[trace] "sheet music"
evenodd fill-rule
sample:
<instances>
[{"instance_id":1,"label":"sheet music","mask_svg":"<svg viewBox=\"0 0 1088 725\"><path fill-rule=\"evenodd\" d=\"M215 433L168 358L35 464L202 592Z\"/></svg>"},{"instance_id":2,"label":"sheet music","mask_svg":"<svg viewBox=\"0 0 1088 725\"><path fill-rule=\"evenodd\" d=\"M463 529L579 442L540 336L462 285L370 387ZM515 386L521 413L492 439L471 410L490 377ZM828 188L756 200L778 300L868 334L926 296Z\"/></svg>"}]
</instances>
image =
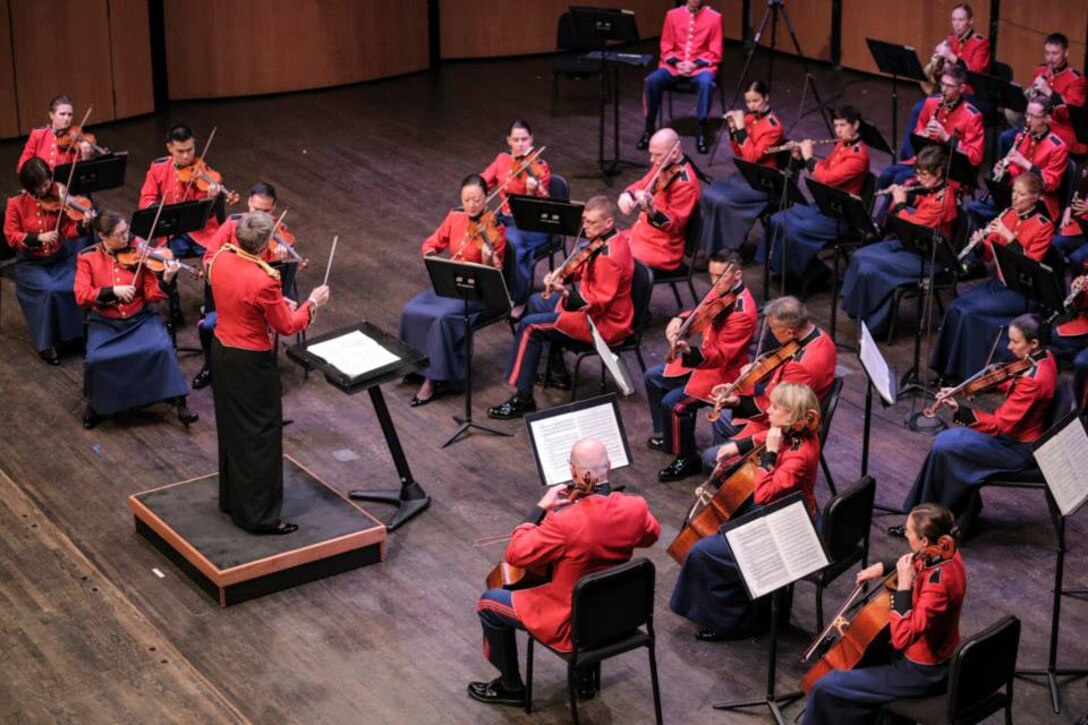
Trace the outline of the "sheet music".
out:
<instances>
[{"instance_id":1,"label":"sheet music","mask_svg":"<svg viewBox=\"0 0 1088 725\"><path fill-rule=\"evenodd\" d=\"M332 365L350 377L357 377L400 360L400 358L360 331L356 330L339 337L309 346L307 351Z\"/></svg>"},{"instance_id":2,"label":"sheet music","mask_svg":"<svg viewBox=\"0 0 1088 725\"><path fill-rule=\"evenodd\" d=\"M1088 468L1088 434L1078 418L1073 418L1070 423L1055 434L1035 451L1034 455L1048 487L1063 516L1068 517L1077 511L1088 499L1088 476L1083 475Z\"/></svg>"},{"instance_id":3,"label":"sheet music","mask_svg":"<svg viewBox=\"0 0 1088 725\"><path fill-rule=\"evenodd\" d=\"M595 348L604 365L626 398L634 392L634 388L628 376L625 366L618 356L610 349L601 336L591 318L587 314L586 319L590 327Z\"/></svg>"},{"instance_id":4,"label":"sheet music","mask_svg":"<svg viewBox=\"0 0 1088 725\"><path fill-rule=\"evenodd\" d=\"M860 324L859 347L859 355L862 365L878 393L886 405L892 405L896 402L891 386L891 373L886 361L880 351L866 324L863 320Z\"/></svg>"},{"instance_id":5,"label":"sheet music","mask_svg":"<svg viewBox=\"0 0 1088 725\"><path fill-rule=\"evenodd\" d=\"M543 469L546 486L570 481L569 460L571 449L574 443L581 438L593 438L602 442L606 446L613 469L629 465L621 431L612 402L530 422L537 455Z\"/></svg>"},{"instance_id":6,"label":"sheet music","mask_svg":"<svg viewBox=\"0 0 1088 725\"><path fill-rule=\"evenodd\" d=\"M775 591L828 565L828 561L802 500L767 515L760 517L747 524L726 531L725 536L753 599Z\"/></svg>"}]
</instances>

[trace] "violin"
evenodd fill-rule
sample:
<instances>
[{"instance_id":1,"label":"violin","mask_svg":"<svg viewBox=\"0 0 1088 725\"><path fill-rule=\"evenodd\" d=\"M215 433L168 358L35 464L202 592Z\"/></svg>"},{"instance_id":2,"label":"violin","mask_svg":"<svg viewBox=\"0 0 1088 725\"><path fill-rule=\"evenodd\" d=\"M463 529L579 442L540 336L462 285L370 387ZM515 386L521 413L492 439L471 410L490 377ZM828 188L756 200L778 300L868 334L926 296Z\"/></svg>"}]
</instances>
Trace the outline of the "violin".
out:
<instances>
[{"instance_id":1,"label":"violin","mask_svg":"<svg viewBox=\"0 0 1088 725\"><path fill-rule=\"evenodd\" d=\"M970 377L959 385L943 393L938 394L933 404L923 410L923 415L932 418L936 416L938 410L954 397L961 394L969 398L989 390L1035 367L1036 361L1029 356L1006 363L988 366Z\"/></svg>"},{"instance_id":2,"label":"violin","mask_svg":"<svg viewBox=\"0 0 1088 725\"><path fill-rule=\"evenodd\" d=\"M82 222L94 215L93 204L89 197L65 194L65 188L59 184L55 184L50 194L41 199L40 203L43 210L49 213L55 213L63 210L63 214L73 221Z\"/></svg>"},{"instance_id":3,"label":"violin","mask_svg":"<svg viewBox=\"0 0 1088 725\"><path fill-rule=\"evenodd\" d=\"M480 251L496 259L495 246L504 232L500 229L501 225L494 213L490 211L485 211L475 220L470 219L466 228L464 241L451 258L455 260L462 258L462 251L469 243L474 243Z\"/></svg>"},{"instance_id":4,"label":"violin","mask_svg":"<svg viewBox=\"0 0 1088 725\"><path fill-rule=\"evenodd\" d=\"M583 266L591 260L597 253L603 249L607 242L602 236L597 238L580 248L576 248L560 267L555 270L551 276L551 282L566 282ZM554 289L551 284L546 284L544 289L541 293L542 298L549 299Z\"/></svg>"},{"instance_id":5,"label":"violin","mask_svg":"<svg viewBox=\"0 0 1088 725\"><path fill-rule=\"evenodd\" d=\"M83 143L88 144L95 153L99 155L104 155L110 153L109 149L97 145L97 140L94 134L84 131L80 126L74 125L66 129L57 137L56 142L59 148L64 151L70 151L77 145Z\"/></svg>"},{"instance_id":6,"label":"violin","mask_svg":"<svg viewBox=\"0 0 1088 725\"><path fill-rule=\"evenodd\" d=\"M756 358L748 369L743 373L732 383L727 386L725 391L716 398L713 408L706 415L707 420L713 422L718 420L724 403L724 399L728 397L735 391L753 386L761 382L772 374L776 370L795 356L804 348L803 344L796 340L790 340L775 350L766 353Z\"/></svg>"},{"instance_id":7,"label":"violin","mask_svg":"<svg viewBox=\"0 0 1088 725\"><path fill-rule=\"evenodd\" d=\"M148 246L146 242L141 241L136 248L131 246L123 250L118 251L115 255L118 263L126 269L138 269L142 261L143 266L152 271L158 273L165 271L167 262L175 261L174 256L170 249L166 247L156 248ZM179 261L179 266L195 278L201 278L202 272L195 267Z\"/></svg>"},{"instance_id":8,"label":"violin","mask_svg":"<svg viewBox=\"0 0 1088 725\"><path fill-rule=\"evenodd\" d=\"M513 172L512 177L523 181L531 177L539 182L545 173L546 169L542 160L537 156L530 156L527 161L522 157L515 157L514 162L523 161L520 167Z\"/></svg>"},{"instance_id":9,"label":"violin","mask_svg":"<svg viewBox=\"0 0 1088 725\"><path fill-rule=\"evenodd\" d=\"M889 629L892 597L898 586L898 574L894 570L872 594L865 604L851 620L844 617L864 588L864 584L858 585L846 602L801 657L804 663L815 661L803 677L801 684L802 691L808 694L816 682L830 671L854 669L871 653L887 646L890 638ZM942 535L936 544L926 547L913 555L914 560L923 560L928 567L953 557L957 551L953 536Z\"/></svg>"},{"instance_id":10,"label":"violin","mask_svg":"<svg viewBox=\"0 0 1088 725\"><path fill-rule=\"evenodd\" d=\"M302 257L295 248L295 237L285 224L280 223L276 228L272 236L267 245L267 250L269 254L275 254L281 249L285 251L292 259L293 263L297 263L300 270L308 268L308 259Z\"/></svg>"},{"instance_id":11,"label":"violin","mask_svg":"<svg viewBox=\"0 0 1088 725\"><path fill-rule=\"evenodd\" d=\"M485 207L496 197L500 195L513 180L519 178L524 178L526 174L547 147L543 146L528 155L519 167L512 171L510 177L504 182L493 190L485 197L484 204ZM543 167L539 164L536 168L542 173ZM540 178L535 173L534 178Z\"/></svg>"},{"instance_id":12,"label":"violin","mask_svg":"<svg viewBox=\"0 0 1088 725\"><path fill-rule=\"evenodd\" d=\"M715 282L711 289L691 313L687 316L677 332L676 339L666 357L667 362L674 362L679 356L677 343L682 339L686 339L716 322L727 310L731 309L736 300L737 294L731 291L722 292L721 287L732 280L735 269L734 265L729 265Z\"/></svg>"},{"instance_id":13,"label":"violin","mask_svg":"<svg viewBox=\"0 0 1088 725\"><path fill-rule=\"evenodd\" d=\"M240 199L239 194L226 188L222 183L222 175L207 165L201 157L195 160L191 165L176 169L177 178L179 182L188 186L194 185L202 192L207 193L212 186L218 187L220 191L226 195L228 204L235 205Z\"/></svg>"}]
</instances>

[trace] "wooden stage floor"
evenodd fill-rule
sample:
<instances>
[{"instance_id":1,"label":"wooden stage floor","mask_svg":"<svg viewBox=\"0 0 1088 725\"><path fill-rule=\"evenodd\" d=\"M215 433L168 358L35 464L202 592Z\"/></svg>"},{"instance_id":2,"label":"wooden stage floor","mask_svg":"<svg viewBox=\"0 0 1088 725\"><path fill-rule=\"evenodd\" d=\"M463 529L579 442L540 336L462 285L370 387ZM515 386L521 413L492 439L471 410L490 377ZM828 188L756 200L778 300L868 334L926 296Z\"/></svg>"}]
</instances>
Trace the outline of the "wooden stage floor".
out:
<instances>
[{"instance_id":1,"label":"wooden stage floor","mask_svg":"<svg viewBox=\"0 0 1088 725\"><path fill-rule=\"evenodd\" d=\"M10 280L0 281L0 470L0 711L6 721L142 721L147 720L349 722L530 722L519 710L481 706L465 696L466 682L494 676L481 653L475 600L502 547L472 548L475 538L508 532L541 494L522 424L500 423L514 438L472 437L442 451L463 403L459 396L410 410L411 386L389 386L385 392L415 476L435 501L427 512L389 537L385 562L222 610L135 533L126 496L207 473L217 462L211 390L195 391L189 402L202 418L187 434L164 406L83 431L82 363L71 356L57 369L42 365L31 346ZM213 125L219 130L207 160L243 193L257 179L273 182L312 268L298 278L303 294L319 282L333 234L340 234L330 305L319 312L316 333L367 319L395 334L402 306L427 282L418 245L458 200L458 182L502 151L507 123L517 116L530 120L554 170L571 178L574 198L617 193L639 173L630 169L609 187L595 175L597 85L563 81L557 113L549 113L550 59L531 58L507 61L450 63L439 71L348 88L275 97L174 104L168 114L93 129L106 145L130 151L129 184L100 196L100 203L131 212L148 162L162 155L161 135L175 121L193 125L202 144ZM648 499L663 525L663 542L647 553L658 567L657 622L664 711L667 722L757 722L754 716L716 713L710 703L762 694L766 642L696 643L693 626L666 608L678 568L665 553L697 481L659 485L654 475L669 459L645 448L649 418L642 389L621 406L636 462L615 478ZM981 532L964 550L970 583L962 629L972 634L1010 612L1024 619L1020 666L1036 667L1046 660L1054 540L1043 498L1035 492L989 492ZM339 489L395 487L396 475L367 397L348 398L316 376L308 380L282 355L286 453ZM902 426L910 402L875 411L871 468L882 504L899 505L932 441ZM646 657L633 654L605 665L603 695L580 708L587 722L646 722L652 719ZM865 379L852 352L839 356L845 386L826 456L840 488L858 477ZM889 83L817 66L817 81L825 99L842 92L886 132L890 129ZM507 330L495 325L477 337L476 414L509 395L501 376L512 344ZM1070 722L1088 709L1088 691L1082 679L1063 686L1064 712L1054 716L1045 687L1023 680L1016 686L1016 723ZM801 671L797 656L814 629L814 590L801 584L780 653L780 690L791 689ZM535 722L567 722L564 680L557 658L538 656ZM1066 601L1061 663L1088 666L1088 605ZM639 71L623 71L622 152L631 160L641 127ZM788 126L796 119L802 77L799 63L777 61L775 106ZM658 290L646 352L651 365L662 359L664 321L675 309L671 293ZM1088 530L1083 513L1069 529L1068 586L1088 583L1082 543ZM180 281L187 318L179 342L194 345L199 285ZM913 325L908 312L888 357L900 371L910 366ZM903 548L882 531L895 518L877 517L872 536L873 556L890 556ZM817 320L826 325L831 297L826 291L809 299ZM808 115L793 135L827 136L816 115ZM21 143L0 144L0 168L13 169ZM709 173L722 177L733 169L725 146ZM830 610L851 588L845 577L826 596ZM743 58L730 50L729 99ZM839 340L853 343L852 325L839 315ZM677 96L676 113L690 113L691 96ZM916 96L903 93L900 128ZM192 355L181 358L188 377L200 362ZM551 391L537 400L550 406L566 399ZM14 193L17 181L8 174L2 191ZM758 295L759 269L746 270ZM374 504L368 509L383 519L391 512Z\"/></svg>"}]
</instances>

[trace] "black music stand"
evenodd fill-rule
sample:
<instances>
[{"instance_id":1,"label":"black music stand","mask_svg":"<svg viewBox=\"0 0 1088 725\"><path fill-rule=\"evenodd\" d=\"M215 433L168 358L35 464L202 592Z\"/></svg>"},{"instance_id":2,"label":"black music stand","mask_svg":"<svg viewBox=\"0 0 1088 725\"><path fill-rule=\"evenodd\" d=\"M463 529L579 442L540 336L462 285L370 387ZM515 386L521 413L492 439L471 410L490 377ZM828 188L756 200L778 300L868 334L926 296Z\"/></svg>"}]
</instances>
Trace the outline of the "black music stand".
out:
<instances>
[{"instance_id":1,"label":"black music stand","mask_svg":"<svg viewBox=\"0 0 1088 725\"><path fill-rule=\"evenodd\" d=\"M477 302L486 305L487 309L480 314L506 316L511 308L511 302L501 270L487 265L455 261L430 254L424 261L435 292L438 296L461 300L463 304L462 320L465 339L466 372L465 389L465 414L463 418L454 416L460 427L441 447L445 448L455 442L463 435L472 429L498 436L512 435L472 422L472 387L473 329L469 302Z\"/></svg>"},{"instance_id":2,"label":"black music stand","mask_svg":"<svg viewBox=\"0 0 1088 725\"><path fill-rule=\"evenodd\" d=\"M544 233L569 237L577 235L581 227L584 204L528 195L510 194L507 198L515 224L519 230Z\"/></svg>"},{"instance_id":3,"label":"black music stand","mask_svg":"<svg viewBox=\"0 0 1088 725\"><path fill-rule=\"evenodd\" d=\"M618 396L614 392L528 414L523 417L542 486L549 486L570 481L569 456L573 443L590 434L606 446L613 471L632 465L633 457L620 412Z\"/></svg>"},{"instance_id":4,"label":"black music stand","mask_svg":"<svg viewBox=\"0 0 1088 725\"><path fill-rule=\"evenodd\" d=\"M1048 311L1058 313L1064 310L1064 297L1062 291L1062 283L1052 268L1027 257L1021 252L1013 250L1002 244L995 244L991 247L1002 279L1006 287L1020 293L1027 302L1026 313L1030 308L1032 300Z\"/></svg>"},{"instance_id":5,"label":"black music stand","mask_svg":"<svg viewBox=\"0 0 1088 725\"><path fill-rule=\"evenodd\" d=\"M892 76L892 133L894 149L898 159L898 79L902 78L921 82L927 79L914 47L896 44L870 38L865 38L870 52L880 71Z\"/></svg>"},{"instance_id":6,"label":"black music stand","mask_svg":"<svg viewBox=\"0 0 1088 725\"><path fill-rule=\"evenodd\" d=\"M773 214L794 204L808 205L808 201L801 192L797 185L795 176L787 170L773 168L746 161L740 158L734 158L734 162L740 174L754 190L764 192L768 197L768 205L775 203ZM764 299L768 298L770 283L771 260L775 245L773 238L768 240L764 263L763 294ZM785 259L785 234L782 234L782 258ZM782 278L784 288L785 282L785 273Z\"/></svg>"},{"instance_id":7,"label":"black music stand","mask_svg":"<svg viewBox=\"0 0 1088 725\"><path fill-rule=\"evenodd\" d=\"M1088 144L1088 108L1081 106L1066 105L1075 136L1078 141L1083 144Z\"/></svg>"},{"instance_id":8,"label":"black music stand","mask_svg":"<svg viewBox=\"0 0 1088 725\"><path fill-rule=\"evenodd\" d=\"M911 143L916 155L928 146L936 146L942 149L948 156L948 162L946 166L946 178L957 182L965 188L974 188L977 184L978 169L970 161L966 154L958 150L957 145L911 132Z\"/></svg>"},{"instance_id":9,"label":"black music stand","mask_svg":"<svg viewBox=\"0 0 1088 725\"><path fill-rule=\"evenodd\" d=\"M128 152L103 155L89 160L78 162L69 189L70 194L85 194L117 188L124 185L127 166ZM67 179L71 171L72 163L58 165L54 171L54 178Z\"/></svg>"},{"instance_id":10,"label":"black music stand","mask_svg":"<svg viewBox=\"0 0 1088 725\"><path fill-rule=\"evenodd\" d=\"M871 333L863 320L859 320L859 342L857 355L867 381L864 413L860 479L868 475L873 399L873 392L877 389L883 407L888 408L894 405L898 396L897 378L895 369L888 365ZM898 508L890 507L874 502L874 508L885 514L901 515L907 513Z\"/></svg>"},{"instance_id":11,"label":"black music stand","mask_svg":"<svg viewBox=\"0 0 1088 725\"><path fill-rule=\"evenodd\" d=\"M575 35L579 41L598 44L602 64L599 118L598 165L601 173L606 179L618 174L623 166L640 167L638 163L623 160L620 156L619 131L619 84L618 63L610 58L606 50L609 42L629 43L638 42L639 36L634 12L620 9L580 6L569 6ZM604 156L605 141L606 107L610 99L613 106L613 158L606 160Z\"/></svg>"},{"instance_id":12,"label":"black music stand","mask_svg":"<svg viewBox=\"0 0 1088 725\"><path fill-rule=\"evenodd\" d=\"M215 199L204 199L165 205L154 229L155 237L170 237L204 228L215 204ZM145 239L151 234L158 210L158 205L154 205L134 212L130 222L130 229L133 236Z\"/></svg>"},{"instance_id":13,"label":"black music stand","mask_svg":"<svg viewBox=\"0 0 1088 725\"><path fill-rule=\"evenodd\" d=\"M1004 210L1012 206L1012 193L1011 186L1001 181L995 181L991 178L984 178L983 182L990 195L994 208L996 214L1000 214Z\"/></svg>"},{"instance_id":14,"label":"black music stand","mask_svg":"<svg viewBox=\"0 0 1088 725\"><path fill-rule=\"evenodd\" d=\"M286 347L288 358L307 369L316 369L322 372L328 382L350 396L366 390L369 394L400 480L401 488L395 491L350 490L348 495L354 499L380 502L396 505L398 510L386 524L389 531L393 531L428 507L431 499L413 478L393 422L389 414L380 385L400 379L405 375L422 369L428 365L428 357L368 322L362 322ZM359 376L351 377L308 350L311 346L358 330L391 352L400 360Z\"/></svg>"},{"instance_id":15,"label":"black music stand","mask_svg":"<svg viewBox=\"0 0 1088 725\"><path fill-rule=\"evenodd\" d=\"M995 107L1005 108L1017 112L1022 112L1026 110L1027 101L1022 88L1019 84L997 77L967 70L967 82L974 90L974 95Z\"/></svg>"}]
</instances>

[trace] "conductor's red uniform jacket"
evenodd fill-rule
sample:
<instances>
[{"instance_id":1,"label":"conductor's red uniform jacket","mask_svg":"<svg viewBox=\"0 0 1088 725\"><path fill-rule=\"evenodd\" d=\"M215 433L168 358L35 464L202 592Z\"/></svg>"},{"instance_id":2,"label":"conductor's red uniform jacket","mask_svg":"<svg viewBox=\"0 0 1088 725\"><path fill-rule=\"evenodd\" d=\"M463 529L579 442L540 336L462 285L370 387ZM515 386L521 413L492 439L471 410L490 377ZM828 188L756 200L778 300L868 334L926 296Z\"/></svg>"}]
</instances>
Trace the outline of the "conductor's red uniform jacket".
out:
<instances>
[{"instance_id":1,"label":"conductor's red uniform jacket","mask_svg":"<svg viewBox=\"0 0 1088 725\"><path fill-rule=\"evenodd\" d=\"M912 563L916 574L911 590L893 592L890 619L891 644L910 661L925 665L936 665L949 660L960 642L959 621L966 589L966 575L961 557L958 551L951 558L929 566L921 557ZM885 575L894 571L895 562L885 562Z\"/></svg>"},{"instance_id":2,"label":"conductor's red uniform jacket","mask_svg":"<svg viewBox=\"0 0 1088 725\"><path fill-rule=\"evenodd\" d=\"M715 74L721 61L723 42L723 25L722 16L718 11L705 6L693 13L683 6L667 11L661 34L659 68L667 68L673 76L680 74L677 65L682 61L688 61L697 65L693 74L706 72Z\"/></svg>"},{"instance_id":3,"label":"conductor's red uniform jacket","mask_svg":"<svg viewBox=\"0 0 1088 725\"><path fill-rule=\"evenodd\" d=\"M472 263L482 263L482 250L478 244L468 236L468 226L473 220L463 211L454 209L449 211L446 217L440 225L422 244L422 252L424 256L436 254L449 249L449 258ZM498 224L498 238L491 240L494 254L500 262L504 258L506 243L504 228Z\"/></svg>"},{"instance_id":4,"label":"conductor's red uniform jacket","mask_svg":"<svg viewBox=\"0 0 1088 725\"><path fill-rule=\"evenodd\" d=\"M1059 219L1060 201L1058 197L1058 191L1067 167L1069 148L1057 134L1048 131L1040 136L1036 136L1024 130L1016 138L1016 148L1032 165L1031 171L1042 178L1044 190L1043 198L1051 219ZM1007 168L1007 178L1011 181L1025 170L1017 164L1009 164Z\"/></svg>"},{"instance_id":5,"label":"conductor's red uniform jacket","mask_svg":"<svg viewBox=\"0 0 1088 725\"><path fill-rule=\"evenodd\" d=\"M1054 396L1057 379L1057 366L1053 355L1048 351L1041 351L1034 356L1036 366L1004 383L998 389L1007 395L1004 401L993 413L978 411L961 405L953 417L956 422L993 436L1003 435L1024 443L1031 443L1038 439L1045 431L1050 404Z\"/></svg>"},{"instance_id":6,"label":"conductor's red uniform jacket","mask_svg":"<svg viewBox=\"0 0 1088 725\"><path fill-rule=\"evenodd\" d=\"M817 182L840 189L856 196L860 196L870 169L869 149L858 139L848 141L838 141L831 152L826 158L815 161L811 169L812 176Z\"/></svg>"},{"instance_id":7,"label":"conductor's red uniform jacket","mask_svg":"<svg viewBox=\"0 0 1088 725\"><path fill-rule=\"evenodd\" d=\"M1078 144L1067 105L1084 107L1088 96L1088 83L1081 73L1067 63L1052 73L1048 65L1044 64L1036 67L1033 77L1033 81L1040 76L1045 76L1052 89L1051 100L1054 108L1052 116L1056 132L1075 154L1088 153L1088 145Z\"/></svg>"},{"instance_id":8,"label":"conductor's red uniform jacket","mask_svg":"<svg viewBox=\"0 0 1088 725\"><path fill-rule=\"evenodd\" d=\"M507 199L510 194L529 195L526 176L514 179L510 179L514 172L523 166L526 160L532 153L515 157L508 153L499 153L492 162L481 174L487 184L489 190L498 187L503 187L499 194L502 201L500 211L504 214L511 214ZM549 194L549 186L551 178L551 172L547 162L538 157L532 166L537 166L541 172L537 179L538 185L532 195L546 198Z\"/></svg>"},{"instance_id":9,"label":"conductor's red uniform jacket","mask_svg":"<svg viewBox=\"0 0 1088 725\"><path fill-rule=\"evenodd\" d=\"M660 524L649 510L647 502L640 496L612 493L608 496L593 494L547 512L539 524L529 522L519 525L514 531L505 553L505 561L516 567L538 567L550 564L552 568L551 580L543 585L513 592L513 604L518 618L534 637L548 646L563 652L572 650L569 638L573 589L578 580L585 575L629 560L634 549L654 545L660 534ZM539 518L536 512L531 520Z\"/></svg>"},{"instance_id":10,"label":"conductor's red uniform jacket","mask_svg":"<svg viewBox=\"0 0 1088 725\"><path fill-rule=\"evenodd\" d=\"M711 404L711 390L717 385L731 382L739 376L741 367L748 362L747 348L756 326L757 308L750 291L742 284L735 290L736 299L733 305L722 315L723 319L716 324L710 324L703 328L701 345L695 347L678 359L667 363L663 375L668 378L692 374L685 385L685 394ZM691 314L690 310L679 317L685 318Z\"/></svg>"},{"instance_id":11,"label":"conductor's red uniform jacket","mask_svg":"<svg viewBox=\"0 0 1088 725\"><path fill-rule=\"evenodd\" d=\"M761 113L746 113L744 128L733 130L730 134L730 142L734 155L746 161L773 168L778 168L778 158L776 154L766 154L767 149L783 144L784 130L781 123L775 114L769 110Z\"/></svg>"},{"instance_id":12,"label":"conductor's red uniform jacket","mask_svg":"<svg viewBox=\"0 0 1088 725\"><path fill-rule=\"evenodd\" d=\"M653 191L654 214L641 211L636 222L630 230L630 248L634 257L651 268L668 271L677 269L682 263L685 246L685 230L700 198L700 187L698 178L689 162L680 160L678 169L676 165L663 169L655 185L661 188L654 190L646 190L651 177L656 175L656 169L651 169L640 179L624 190L634 197L636 191ZM667 183L661 187L661 179L668 179Z\"/></svg>"},{"instance_id":13,"label":"conductor's red uniform jacket","mask_svg":"<svg viewBox=\"0 0 1088 725\"><path fill-rule=\"evenodd\" d=\"M631 296L634 262L628 242L627 233L613 230L607 236L608 242L599 252L572 274L572 280L578 283L577 291L559 303L555 327L569 337L587 343L593 342L587 317L591 319L604 341L610 345L620 342L632 333L634 320L634 310Z\"/></svg>"},{"instance_id":14,"label":"conductor's red uniform jacket","mask_svg":"<svg viewBox=\"0 0 1088 725\"><path fill-rule=\"evenodd\" d=\"M4 237L11 248L32 257L50 257L60 249L60 244L45 245L38 241L38 234L57 230L58 212L51 212L44 210L40 200L24 190L20 195L9 198L6 205L4 221ZM79 233L77 223L65 216L60 225L59 236L61 241L76 237Z\"/></svg>"},{"instance_id":15,"label":"conductor's red uniform jacket","mask_svg":"<svg viewBox=\"0 0 1088 725\"><path fill-rule=\"evenodd\" d=\"M231 245L226 245L219 250L208 269L208 277L218 315L215 335L223 346L253 351L267 351L272 349L272 339L269 329L281 335L295 334L308 327L317 309L308 298L293 311L283 296L279 274L261 259Z\"/></svg>"},{"instance_id":16,"label":"conductor's red uniform jacket","mask_svg":"<svg viewBox=\"0 0 1088 725\"><path fill-rule=\"evenodd\" d=\"M926 99L913 132L922 137L927 136L925 128L934 117L957 142L955 148L966 155L972 165L977 166L982 162L984 151L984 136L983 117L980 111L961 97L955 104L947 105L940 96L932 96ZM905 163L914 163L912 158Z\"/></svg>"},{"instance_id":17,"label":"conductor's red uniform jacket","mask_svg":"<svg viewBox=\"0 0 1088 725\"><path fill-rule=\"evenodd\" d=\"M161 281L156 274L145 268L140 271L138 281L136 277L136 270L120 265L115 255L100 243L83 250L78 256L74 288L75 301L82 307L91 308L104 317L116 319L128 319L143 309L146 303L153 303L165 300L168 296ZM136 280L136 293L130 302L124 303L113 294L113 286L133 285Z\"/></svg>"},{"instance_id":18,"label":"conductor's red uniform jacket","mask_svg":"<svg viewBox=\"0 0 1088 725\"><path fill-rule=\"evenodd\" d=\"M140 191L139 208L144 209L160 202L172 204L209 198L207 193L199 190L195 182L190 186L179 181L177 175L177 168L170 157L164 157L152 161ZM202 246L208 246L220 225L214 214L209 217L204 229L187 233L194 241Z\"/></svg>"},{"instance_id":19,"label":"conductor's red uniform jacket","mask_svg":"<svg viewBox=\"0 0 1088 725\"><path fill-rule=\"evenodd\" d=\"M41 158L51 170L57 166L73 162L82 157L78 145L74 144L67 150L61 149L57 142L58 135L51 126L41 126L33 129L28 138L16 166L16 174L20 171L25 162L31 158L36 157Z\"/></svg>"}]
</instances>

